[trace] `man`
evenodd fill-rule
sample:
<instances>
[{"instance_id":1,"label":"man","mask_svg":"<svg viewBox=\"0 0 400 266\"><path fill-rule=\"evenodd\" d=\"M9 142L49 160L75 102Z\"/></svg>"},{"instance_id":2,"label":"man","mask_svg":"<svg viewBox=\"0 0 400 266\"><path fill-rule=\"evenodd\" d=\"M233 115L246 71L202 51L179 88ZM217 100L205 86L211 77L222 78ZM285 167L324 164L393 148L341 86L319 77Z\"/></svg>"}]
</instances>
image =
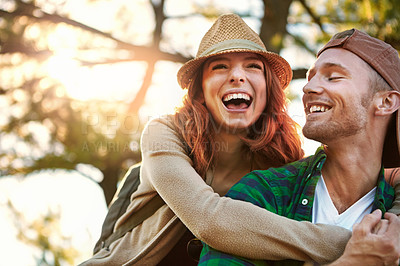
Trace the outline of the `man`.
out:
<instances>
[{"instance_id":1,"label":"man","mask_svg":"<svg viewBox=\"0 0 400 266\"><path fill-rule=\"evenodd\" d=\"M384 180L383 167L400 167L400 117L397 111L400 107L400 61L397 51L389 45L362 32L352 29L335 35L319 52L315 63L308 73L308 82L304 88L303 102L307 118L303 131L305 136L325 144L316 151L315 155L279 168L253 172L246 176L228 192L227 196L250 202L283 216L297 220L307 220L314 223L325 223L337 225L353 230L353 234L342 257L335 261L334 265L397 264L400 253L400 222L394 214L384 213L391 207L393 199L393 188ZM230 265L236 263L240 265L263 264L267 262L248 260L221 253L205 245L199 265ZM287 265L289 261L274 263ZM386 219L380 220L382 212Z\"/></svg>"}]
</instances>

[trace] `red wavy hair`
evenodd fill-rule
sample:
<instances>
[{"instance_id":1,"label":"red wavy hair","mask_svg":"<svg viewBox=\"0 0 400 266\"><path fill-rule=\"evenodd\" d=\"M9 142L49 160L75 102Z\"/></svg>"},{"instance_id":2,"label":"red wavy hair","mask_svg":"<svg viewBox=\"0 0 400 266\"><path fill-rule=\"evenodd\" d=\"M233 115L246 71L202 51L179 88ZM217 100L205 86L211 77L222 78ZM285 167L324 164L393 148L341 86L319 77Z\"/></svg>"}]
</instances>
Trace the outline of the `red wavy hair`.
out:
<instances>
[{"instance_id":1,"label":"red wavy hair","mask_svg":"<svg viewBox=\"0 0 400 266\"><path fill-rule=\"evenodd\" d=\"M265 109L260 117L248 130L247 136L242 138L248 156L252 156L258 163L258 165L265 165L265 167L275 167L301 159L304 155L301 145L301 141L297 131L298 126L287 113L286 97L278 79L275 74L266 66L265 71L267 94L267 100ZM183 106L178 109L174 117L174 124L191 151L190 157L192 158L195 170L203 177L207 170L213 166L217 148L214 136L215 134L215 125L212 117L202 100L202 71L198 71L198 73L189 85L187 94L183 102ZM203 70L202 65L198 70Z\"/></svg>"}]
</instances>

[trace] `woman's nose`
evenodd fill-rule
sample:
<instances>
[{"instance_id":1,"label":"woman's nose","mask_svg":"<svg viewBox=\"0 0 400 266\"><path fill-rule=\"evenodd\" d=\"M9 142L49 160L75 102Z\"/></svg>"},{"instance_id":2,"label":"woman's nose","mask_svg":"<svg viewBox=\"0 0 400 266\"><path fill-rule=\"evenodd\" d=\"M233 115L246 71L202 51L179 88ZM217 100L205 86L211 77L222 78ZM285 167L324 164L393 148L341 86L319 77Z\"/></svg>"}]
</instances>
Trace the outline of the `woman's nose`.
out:
<instances>
[{"instance_id":1,"label":"woman's nose","mask_svg":"<svg viewBox=\"0 0 400 266\"><path fill-rule=\"evenodd\" d=\"M241 83L245 81L245 79L246 79L244 70L240 67L233 67L230 73L230 82L233 83Z\"/></svg>"}]
</instances>

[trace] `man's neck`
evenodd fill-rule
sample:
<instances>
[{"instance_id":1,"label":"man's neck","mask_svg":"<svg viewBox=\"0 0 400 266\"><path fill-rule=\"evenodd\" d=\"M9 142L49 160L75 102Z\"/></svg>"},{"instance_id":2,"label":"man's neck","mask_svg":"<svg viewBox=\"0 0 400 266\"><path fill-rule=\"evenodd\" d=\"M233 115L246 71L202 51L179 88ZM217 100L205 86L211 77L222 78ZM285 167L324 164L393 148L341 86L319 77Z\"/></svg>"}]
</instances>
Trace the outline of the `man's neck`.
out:
<instances>
[{"instance_id":1,"label":"man's neck","mask_svg":"<svg viewBox=\"0 0 400 266\"><path fill-rule=\"evenodd\" d=\"M327 158L322 170L323 176L332 201L340 214L351 206L376 186L377 180L381 166L381 162L379 154L374 151L374 149L361 149L351 145L344 147L326 148Z\"/></svg>"}]
</instances>

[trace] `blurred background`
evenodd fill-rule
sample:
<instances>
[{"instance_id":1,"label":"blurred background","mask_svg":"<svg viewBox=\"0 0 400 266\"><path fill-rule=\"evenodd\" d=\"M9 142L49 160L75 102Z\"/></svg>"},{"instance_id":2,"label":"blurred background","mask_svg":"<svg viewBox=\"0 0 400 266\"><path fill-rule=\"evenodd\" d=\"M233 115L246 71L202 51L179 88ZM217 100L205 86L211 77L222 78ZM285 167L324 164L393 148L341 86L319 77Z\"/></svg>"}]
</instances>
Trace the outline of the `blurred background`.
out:
<instances>
[{"instance_id":1,"label":"blurred background","mask_svg":"<svg viewBox=\"0 0 400 266\"><path fill-rule=\"evenodd\" d=\"M220 14L230 12L239 14L261 37L269 50L279 53L291 64L295 77L287 90L290 114L301 126L305 122L300 98L307 68L311 65L319 48L336 32L355 27L384 40L400 51L400 0L155 0L0 0L0 255L0 265L75 265L90 256L101 229L101 225L118 184L128 167L140 161L140 133L149 119L168 113L173 113L175 107L180 105L185 92L177 85L176 74L182 63L194 57L201 38ZM304 139L305 154L312 154L318 144Z\"/></svg>"}]
</instances>

